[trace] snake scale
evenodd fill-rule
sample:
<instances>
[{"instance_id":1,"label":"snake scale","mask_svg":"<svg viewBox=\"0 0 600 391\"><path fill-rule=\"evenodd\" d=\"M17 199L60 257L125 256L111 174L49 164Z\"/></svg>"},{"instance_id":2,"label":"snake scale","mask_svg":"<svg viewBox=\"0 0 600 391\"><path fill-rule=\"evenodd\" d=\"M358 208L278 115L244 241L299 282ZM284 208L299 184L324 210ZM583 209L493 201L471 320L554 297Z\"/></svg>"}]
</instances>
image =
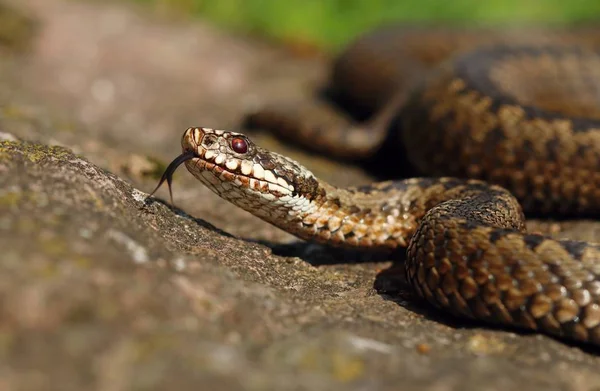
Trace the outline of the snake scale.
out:
<instances>
[{"instance_id":1,"label":"snake scale","mask_svg":"<svg viewBox=\"0 0 600 391\"><path fill-rule=\"evenodd\" d=\"M198 127L187 128L181 140L183 153L169 165L156 189L166 180L170 187L173 172L182 162L197 179L223 198L299 238L337 246L383 250L406 248L406 270L409 283L425 300L458 316L540 332L577 342L600 347L600 244L556 239L525 231L525 212L597 218L600 213L600 56L594 45L600 42L599 33L570 32L520 35L522 43L512 45L515 35L494 35L488 32L468 33L458 30L445 33L385 28L359 39L339 56L333 68L332 89L367 120L360 122L298 102L268 106L249 116L248 124L270 130L319 150L343 157L360 158L375 153L382 144L403 144L403 153L423 176L341 189L318 178L297 162L256 145L248 136L235 132Z\"/></svg>"}]
</instances>

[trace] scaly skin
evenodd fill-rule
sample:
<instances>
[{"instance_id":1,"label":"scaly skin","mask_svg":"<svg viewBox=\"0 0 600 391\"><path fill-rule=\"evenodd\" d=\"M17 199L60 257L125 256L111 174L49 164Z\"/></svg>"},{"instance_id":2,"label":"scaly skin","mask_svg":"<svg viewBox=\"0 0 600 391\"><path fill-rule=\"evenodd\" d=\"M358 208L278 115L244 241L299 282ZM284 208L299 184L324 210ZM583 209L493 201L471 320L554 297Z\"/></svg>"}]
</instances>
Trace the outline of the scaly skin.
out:
<instances>
[{"instance_id":1,"label":"scaly skin","mask_svg":"<svg viewBox=\"0 0 600 391\"><path fill-rule=\"evenodd\" d=\"M170 179L177 166L184 162L191 173L219 196L272 224L301 238L338 246L380 250L407 247L406 272L417 293L434 305L461 316L533 330L568 339L600 346L600 246L584 242L562 241L525 233L523 213L517 200L504 188L481 181L452 178L420 178L383 182L356 188L337 188L315 177L310 171L291 159L259 147L243 134L206 128L188 128L182 138L183 154L168 167L159 185Z\"/></svg>"},{"instance_id":2,"label":"scaly skin","mask_svg":"<svg viewBox=\"0 0 600 391\"><path fill-rule=\"evenodd\" d=\"M336 97L362 112L373 116L362 122L354 121L348 114L311 100L267 104L246 118L247 125L266 130L328 155L352 159L362 159L394 149L377 168L385 172L410 165L414 169L408 176L447 176L478 179L507 188L517 198L527 213L600 218L600 50L600 29L502 31L457 29L452 30L384 28L360 38L343 53L334 64L330 83Z\"/></svg>"}]
</instances>

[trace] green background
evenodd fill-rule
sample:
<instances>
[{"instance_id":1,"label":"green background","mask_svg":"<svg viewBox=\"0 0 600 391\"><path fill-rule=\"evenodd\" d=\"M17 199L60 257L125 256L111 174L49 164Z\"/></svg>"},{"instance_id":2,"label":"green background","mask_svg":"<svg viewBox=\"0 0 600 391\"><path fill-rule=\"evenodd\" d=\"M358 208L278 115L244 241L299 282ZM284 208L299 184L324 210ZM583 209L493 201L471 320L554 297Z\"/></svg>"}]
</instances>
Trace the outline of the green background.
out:
<instances>
[{"instance_id":1,"label":"green background","mask_svg":"<svg viewBox=\"0 0 600 391\"><path fill-rule=\"evenodd\" d=\"M365 29L389 21L408 21L413 22L430 21L440 21L463 24L475 21L488 24L506 24L541 23L560 24L597 19L600 14L600 0L446 0L235 0L132 0L150 6L157 10L181 12L202 17L239 32L259 35L285 42L306 44L327 48L337 48Z\"/></svg>"}]
</instances>

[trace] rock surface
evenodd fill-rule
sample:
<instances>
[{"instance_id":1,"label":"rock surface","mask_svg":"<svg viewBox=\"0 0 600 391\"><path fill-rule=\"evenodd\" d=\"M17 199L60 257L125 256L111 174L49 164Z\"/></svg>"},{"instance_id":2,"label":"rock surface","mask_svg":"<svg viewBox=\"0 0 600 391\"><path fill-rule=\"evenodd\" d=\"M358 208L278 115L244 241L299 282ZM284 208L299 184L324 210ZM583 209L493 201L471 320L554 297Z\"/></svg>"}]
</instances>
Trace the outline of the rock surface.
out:
<instances>
[{"instance_id":1,"label":"rock surface","mask_svg":"<svg viewBox=\"0 0 600 391\"><path fill-rule=\"evenodd\" d=\"M267 96L283 96L304 91L323 76L323 60L290 58L288 53L244 38L228 35L201 23L162 20L134 8L56 0L20 0L13 3L40 23L28 54L11 54L5 47L0 65L0 247L0 390L162 389L277 390L285 389L344 390L385 389L480 390L533 389L556 390L600 390L599 352L565 344L549 337L496 329L444 316L412 296L390 263L366 262L355 254L339 253L301 242L217 198L182 169L175 177L175 209L159 199L144 200L156 183L156 175L179 151L179 135L190 124L234 129L245 109ZM302 160L316 173L340 185L370 180L362 171L306 154L259 134L260 143ZM600 233L597 223L567 226L565 231L532 222L536 229L598 241Z\"/></svg>"}]
</instances>

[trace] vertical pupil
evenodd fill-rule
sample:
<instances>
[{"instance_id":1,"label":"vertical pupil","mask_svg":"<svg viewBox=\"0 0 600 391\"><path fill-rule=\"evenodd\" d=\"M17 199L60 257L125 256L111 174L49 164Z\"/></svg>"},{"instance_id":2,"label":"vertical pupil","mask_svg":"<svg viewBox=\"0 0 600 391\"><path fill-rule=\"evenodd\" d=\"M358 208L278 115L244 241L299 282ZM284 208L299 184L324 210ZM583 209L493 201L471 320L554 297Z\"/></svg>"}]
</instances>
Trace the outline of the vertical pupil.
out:
<instances>
[{"instance_id":1,"label":"vertical pupil","mask_svg":"<svg viewBox=\"0 0 600 391\"><path fill-rule=\"evenodd\" d=\"M248 148L245 140L241 138L234 138L232 141L232 147L234 151L241 154L246 153Z\"/></svg>"}]
</instances>

